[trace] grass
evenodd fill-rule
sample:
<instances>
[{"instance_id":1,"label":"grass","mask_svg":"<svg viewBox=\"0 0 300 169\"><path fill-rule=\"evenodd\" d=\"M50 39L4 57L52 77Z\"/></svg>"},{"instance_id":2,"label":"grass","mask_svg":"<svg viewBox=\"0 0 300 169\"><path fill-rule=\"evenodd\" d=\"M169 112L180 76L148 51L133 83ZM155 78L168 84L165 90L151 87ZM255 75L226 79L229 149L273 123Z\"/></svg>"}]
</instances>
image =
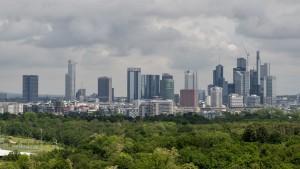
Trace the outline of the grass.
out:
<instances>
[{"instance_id":1,"label":"grass","mask_svg":"<svg viewBox=\"0 0 300 169\"><path fill-rule=\"evenodd\" d=\"M51 150L62 148L52 143L42 141L31 138L25 138L9 136L4 136L6 137L0 137L0 148L6 150L17 150L21 152L37 153L40 152L46 152L53 151Z\"/></svg>"}]
</instances>

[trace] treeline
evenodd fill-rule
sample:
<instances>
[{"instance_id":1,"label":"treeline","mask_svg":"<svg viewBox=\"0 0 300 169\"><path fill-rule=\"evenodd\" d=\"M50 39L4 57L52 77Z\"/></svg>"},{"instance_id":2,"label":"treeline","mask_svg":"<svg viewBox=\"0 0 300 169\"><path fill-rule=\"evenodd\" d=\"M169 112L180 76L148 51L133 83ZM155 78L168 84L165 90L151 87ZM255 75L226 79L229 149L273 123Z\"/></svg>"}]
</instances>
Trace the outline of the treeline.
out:
<instances>
[{"instance_id":1,"label":"treeline","mask_svg":"<svg viewBox=\"0 0 300 169\"><path fill-rule=\"evenodd\" d=\"M212 120L206 119L202 116L192 113L185 114L181 116L159 116L133 119L118 115L112 116L103 116L99 114L89 115L76 115L63 117L42 113L26 113L22 115L0 114L1 135L10 135L40 139L50 142L56 141L65 148L46 153L41 153L28 157L15 152L4 158L0 162L0 168L108 168L115 168L124 169L128 168L139 169L145 168L162 169L168 168L172 169L181 168L189 169L200 168L300 168L300 127L298 111L290 114L285 114L279 110L271 109L265 109L249 114L243 111L239 116L225 113L224 117Z\"/></svg>"}]
</instances>

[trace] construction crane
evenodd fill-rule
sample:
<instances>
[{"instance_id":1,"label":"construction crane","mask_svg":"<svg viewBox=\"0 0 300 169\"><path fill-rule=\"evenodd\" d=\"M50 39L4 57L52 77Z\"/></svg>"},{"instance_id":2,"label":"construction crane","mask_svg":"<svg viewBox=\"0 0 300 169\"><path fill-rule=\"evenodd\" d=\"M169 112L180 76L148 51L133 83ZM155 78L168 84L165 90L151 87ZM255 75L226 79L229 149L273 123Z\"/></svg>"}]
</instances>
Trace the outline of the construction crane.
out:
<instances>
[{"instance_id":1,"label":"construction crane","mask_svg":"<svg viewBox=\"0 0 300 169\"><path fill-rule=\"evenodd\" d=\"M248 61L250 54L249 53L244 46L243 44L243 48L246 54L247 58L247 68L248 70L248 65L249 61Z\"/></svg>"}]
</instances>

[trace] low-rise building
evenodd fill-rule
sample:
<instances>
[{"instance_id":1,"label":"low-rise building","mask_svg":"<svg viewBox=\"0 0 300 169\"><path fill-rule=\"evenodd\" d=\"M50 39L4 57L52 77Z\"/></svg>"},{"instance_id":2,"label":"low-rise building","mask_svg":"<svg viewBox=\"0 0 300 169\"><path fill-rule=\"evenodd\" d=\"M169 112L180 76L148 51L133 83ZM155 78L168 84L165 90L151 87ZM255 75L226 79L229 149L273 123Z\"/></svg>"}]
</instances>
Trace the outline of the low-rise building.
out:
<instances>
[{"instance_id":1,"label":"low-rise building","mask_svg":"<svg viewBox=\"0 0 300 169\"><path fill-rule=\"evenodd\" d=\"M145 116L153 116L163 114L173 114L173 101L171 100L148 100L150 101L146 101L142 102L140 106L139 105L140 116L144 117Z\"/></svg>"},{"instance_id":2,"label":"low-rise building","mask_svg":"<svg viewBox=\"0 0 300 169\"><path fill-rule=\"evenodd\" d=\"M228 102L228 107L232 109L233 108L243 108L244 106L243 100L243 96L233 93L228 96L229 97Z\"/></svg>"},{"instance_id":3,"label":"low-rise building","mask_svg":"<svg viewBox=\"0 0 300 169\"><path fill-rule=\"evenodd\" d=\"M247 100L246 106L250 108L261 107L260 100L260 96L254 95L250 95L252 96L248 96L246 100Z\"/></svg>"}]
</instances>

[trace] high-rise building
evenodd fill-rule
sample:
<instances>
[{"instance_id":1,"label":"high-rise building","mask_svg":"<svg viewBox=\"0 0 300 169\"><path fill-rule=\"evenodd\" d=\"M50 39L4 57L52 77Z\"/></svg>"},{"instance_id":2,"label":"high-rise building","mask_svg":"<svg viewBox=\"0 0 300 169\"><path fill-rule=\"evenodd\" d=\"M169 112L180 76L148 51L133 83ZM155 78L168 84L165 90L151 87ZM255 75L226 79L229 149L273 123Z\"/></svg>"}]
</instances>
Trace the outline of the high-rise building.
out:
<instances>
[{"instance_id":1,"label":"high-rise building","mask_svg":"<svg viewBox=\"0 0 300 169\"><path fill-rule=\"evenodd\" d=\"M247 60L244 58L237 58L237 68L239 68L243 71L246 71L247 69Z\"/></svg>"},{"instance_id":2,"label":"high-rise building","mask_svg":"<svg viewBox=\"0 0 300 169\"><path fill-rule=\"evenodd\" d=\"M145 95L146 81L146 75L141 75L141 99L145 99Z\"/></svg>"},{"instance_id":3,"label":"high-rise building","mask_svg":"<svg viewBox=\"0 0 300 169\"><path fill-rule=\"evenodd\" d=\"M206 90L199 90L199 100L204 101L205 101L206 97Z\"/></svg>"},{"instance_id":4,"label":"high-rise building","mask_svg":"<svg viewBox=\"0 0 300 169\"><path fill-rule=\"evenodd\" d=\"M265 64L260 66L260 72L261 70L260 75L260 77L263 78L265 76L269 76L270 74L270 63L265 63Z\"/></svg>"},{"instance_id":5,"label":"high-rise building","mask_svg":"<svg viewBox=\"0 0 300 169\"><path fill-rule=\"evenodd\" d=\"M86 96L86 89L81 89L83 88L79 89L78 90L76 93L76 100L80 101L84 101Z\"/></svg>"},{"instance_id":6,"label":"high-rise building","mask_svg":"<svg viewBox=\"0 0 300 169\"><path fill-rule=\"evenodd\" d=\"M212 107L221 108L223 103L222 100L223 96L222 92L222 88L220 87L214 86L216 87L212 87L211 90L211 105Z\"/></svg>"},{"instance_id":7,"label":"high-rise building","mask_svg":"<svg viewBox=\"0 0 300 169\"><path fill-rule=\"evenodd\" d=\"M132 103L134 99L135 100L141 99L141 68L128 68L127 71L127 102Z\"/></svg>"},{"instance_id":8,"label":"high-rise building","mask_svg":"<svg viewBox=\"0 0 300 169\"><path fill-rule=\"evenodd\" d=\"M167 73L163 73L162 76L162 78L160 86L160 90L162 98L162 99L167 100L174 100L174 83L173 76L171 74Z\"/></svg>"},{"instance_id":9,"label":"high-rise building","mask_svg":"<svg viewBox=\"0 0 300 169\"><path fill-rule=\"evenodd\" d=\"M112 78L110 77L99 77L98 80L98 97L100 102L112 102Z\"/></svg>"},{"instance_id":10,"label":"high-rise building","mask_svg":"<svg viewBox=\"0 0 300 169\"><path fill-rule=\"evenodd\" d=\"M142 82L141 81L142 86L142 90L141 97L144 99L152 99L156 96L160 96L160 76L158 75L143 75L141 76Z\"/></svg>"},{"instance_id":11,"label":"high-rise building","mask_svg":"<svg viewBox=\"0 0 300 169\"><path fill-rule=\"evenodd\" d=\"M211 88L215 86L213 84L209 84L207 87L208 95L211 96Z\"/></svg>"},{"instance_id":12,"label":"high-rise building","mask_svg":"<svg viewBox=\"0 0 300 169\"><path fill-rule=\"evenodd\" d=\"M261 76L260 78L261 72L261 64L260 55L260 51L257 51L256 56L256 65L257 77L257 81L258 85L262 85L260 84Z\"/></svg>"},{"instance_id":13,"label":"high-rise building","mask_svg":"<svg viewBox=\"0 0 300 169\"><path fill-rule=\"evenodd\" d=\"M235 80L235 72L238 71L246 71L247 69L247 60L244 58L237 58L237 67L235 68L233 68L233 83Z\"/></svg>"},{"instance_id":14,"label":"high-rise building","mask_svg":"<svg viewBox=\"0 0 300 169\"><path fill-rule=\"evenodd\" d=\"M272 105L276 104L276 78L277 77L269 75L271 76L265 76L263 82L264 82L263 86L264 90L263 97L264 95L264 104Z\"/></svg>"},{"instance_id":15,"label":"high-rise building","mask_svg":"<svg viewBox=\"0 0 300 169\"><path fill-rule=\"evenodd\" d=\"M37 102L38 100L38 76L36 75L23 75L23 96L24 102Z\"/></svg>"},{"instance_id":16,"label":"high-rise building","mask_svg":"<svg viewBox=\"0 0 300 169\"><path fill-rule=\"evenodd\" d=\"M69 60L68 63L68 73L66 73L65 78L65 99L70 101L74 101L75 99L75 84L76 80L75 82L76 74L75 75L76 68L76 63L71 60Z\"/></svg>"},{"instance_id":17,"label":"high-rise building","mask_svg":"<svg viewBox=\"0 0 300 169\"><path fill-rule=\"evenodd\" d=\"M173 100L175 105L179 105L180 101L180 97L179 94L174 94L174 100Z\"/></svg>"},{"instance_id":18,"label":"high-rise building","mask_svg":"<svg viewBox=\"0 0 300 169\"><path fill-rule=\"evenodd\" d=\"M234 80L235 88L235 93L240 95L244 97L245 98L249 95L250 89L250 75L249 71L236 71L235 73L234 71L235 82Z\"/></svg>"},{"instance_id":19,"label":"high-rise building","mask_svg":"<svg viewBox=\"0 0 300 169\"><path fill-rule=\"evenodd\" d=\"M235 84L234 83L230 83L229 85L228 83L228 94L235 93Z\"/></svg>"},{"instance_id":20,"label":"high-rise building","mask_svg":"<svg viewBox=\"0 0 300 169\"><path fill-rule=\"evenodd\" d=\"M213 72L213 86L221 87L222 88L223 100L223 104L226 105L227 105L228 101L228 83L223 76L223 66L221 65L217 65L215 70ZM243 61L244 61L243 59L245 58L238 58L237 65L239 68L240 69L242 70L241 66L244 66Z\"/></svg>"},{"instance_id":21,"label":"high-rise building","mask_svg":"<svg viewBox=\"0 0 300 169\"><path fill-rule=\"evenodd\" d=\"M221 65L217 65L215 70L213 70L213 85L215 86L222 87L223 85L224 78L223 75L223 66Z\"/></svg>"},{"instance_id":22,"label":"high-rise building","mask_svg":"<svg viewBox=\"0 0 300 169\"><path fill-rule=\"evenodd\" d=\"M222 91L223 98L222 101L224 105L228 105L228 95L229 87L228 89L229 85L228 82L224 80L223 82Z\"/></svg>"},{"instance_id":23,"label":"high-rise building","mask_svg":"<svg viewBox=\"0 0 300 169\"><path fill-rule=\"evenodd\" d=\"M257 71L255 69L251 69L250 72L250 95L259 95L259 88L257 75Z\"/></svg>"},{"instance_id":24,"label":"high-rise building","mask_svg":"<svg viewBox=\"0 0 300 169\"><path fill-rule=\"evenodd\" d=\"M186 70L185 73L185 89L196 90L198 90L198 83L197 72L195 69L194 71Z\"/></svg>"}]
</instances>

